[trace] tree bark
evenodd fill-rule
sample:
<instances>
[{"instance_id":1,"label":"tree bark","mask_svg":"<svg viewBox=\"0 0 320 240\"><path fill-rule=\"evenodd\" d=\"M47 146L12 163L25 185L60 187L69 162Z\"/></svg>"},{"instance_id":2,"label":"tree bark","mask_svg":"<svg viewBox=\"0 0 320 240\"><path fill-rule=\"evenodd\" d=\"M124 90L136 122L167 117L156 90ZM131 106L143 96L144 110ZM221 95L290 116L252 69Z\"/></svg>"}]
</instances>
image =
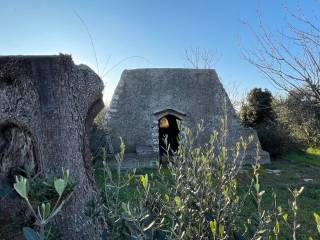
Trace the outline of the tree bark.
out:
<instances>
[{"instance_id":1,"label":"tree bark","mask_svg":"<svg viewBox=\"0 0 320 240\"><path fill-rule=\"evenodd\" d=\"M1 130L0 133L0 146L8 150L8 146L19 148L22 153L29 152L28 158L14 158L9 156L5 158L0 156L0 177L8 180L12 166L22 166L26 162L33 162L34 166L32 170L45 176L60 176L62 168L70 170L70 175L77 183L72 197L64 207L62 211L55 219L57 225L63 235L63 239L100 239L105 227L103 219L97 217L93 219L84 212L90 200L98 200L98 195L92 170L88 136L90 126L94 117L103 107L102 96L103 84L100 78L87 66L74 64L70 56L61 55L59 56L38 56L0 57L0 130L7 126L13 126L13 130L20 133L19 141L15 141L18 145L9 142ZM0 209L6 205L6 200L2 200ZM5 164L11 161L15 164Z\"/></svg>"}]
</instances>

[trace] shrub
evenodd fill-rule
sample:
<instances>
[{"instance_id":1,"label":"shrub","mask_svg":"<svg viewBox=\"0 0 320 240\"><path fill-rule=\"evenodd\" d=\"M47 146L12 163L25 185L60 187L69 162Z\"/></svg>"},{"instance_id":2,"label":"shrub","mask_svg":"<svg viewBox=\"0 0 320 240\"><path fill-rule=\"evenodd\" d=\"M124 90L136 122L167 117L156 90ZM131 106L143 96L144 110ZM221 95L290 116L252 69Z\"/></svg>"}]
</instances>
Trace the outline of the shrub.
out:
<instances>
[{"instance_id":1,"label":"shrub","mask_svg":"<svg viewBox=\"0 0 320 240\"><path fill-rule=\"evenodd\" d=\"M287 151L290 145L290 141L288 133L286 129L278 121L273 106L273 98L271 93L267 90L262 90L259 88L254 88L248 94L246 103L243 104L240 111L240 118L242 122L245 126L254 128L257 132L262 148L270 153L270 156L274 159L278 156Z\"/></svg>"},{"instance_id":2,"label":"shrub","mask_svg":"<svg viewBox=\"0 0 320 240\"><path fill-rule=\"evenodd\" d=\"M141 175L138 179L138 184L135 178L136 170L127 170L124 175L121 171L121 166L125 149L123 142L120 147L120 153L115 156L118 166L116 170L111 170L104 160L102 171L103 176L102 197L104 202L103 207L108 226L109 234L111 239L154 239L155 234L158 234L157 229L162 225L160 209L162 205L160 199L161 195L159 190L153 181L152 188L150 184L148 175Z\"/></svg>"},{"instance_id":3,"label":"shrub","mask_svg":"<svg viewBox=\"0 0 320 240\"><path fill-rule=\"evenodd\" d=\"M275 159L279 156L286 152L290 149L292 144L291 144L288 132L286 129L276 122L272 122L274 123L265 124L267 123L257 125L255 128L259 137L260 142L263 149L269 152L271 159Z\"/></svg>"},{"instance_id":4,"label":"shrub","mask_svg":"<svg viewBox=\"0 0 320 240\"><path fill-rule=\"evenodd\" d=\"M240 197L237 192L237 182L236 178L244 160L245 156L246 142L240 139L233 149L227 149L225 145L227 134L226 118L223 120L223 128L218 135L218 132L213 132L209 141L205 146L196 146L197 138L202 132L201 125L194 137L190 130L185 130L182 135L180 142L181 146L176 156L174 156L168 168L172 178L167 183L166 201L164 203L165 215L170 223L169 234L168 239L212 239L229 238L239 231L237 223L243 202L242 201L246 197Z\"/></svg>"},{"instance_id":5,"label":"shrub","mask_svg":"<svg viewBox=\"0 0 320 240\"><path fill-rule=\"evenodd\" d=\"M112 172L105 163L103 172L105 181L103 191L105 215L108 220L110 235L112 239L229 239L241 239L240 213L245 200L250 194L249 190L242 195L238 195L237 182L237 176L245 158L246 142L240 139L233 149L227 149L225 145L227 134L227 119L223 119L223 127L220 132L213 132L209 141L205 146L196 146L197 138L201 133L203 127L199 126L199 132L194 134L189 130L182 131L179 150L175 156L168 157L169 164L167 169L159 169L158 176L148 175L141 175L138 180L133 182L134 171L121 174L121 166L124 150L124 145L121 146L122 151L116 156L119 166L116 172ZM135 188L130 194L129 198L124 197L130 186Z\"/></svg>"},{"instance_id":6,"label":"shrub","mask_svg":"<svg viewBox=\"0 0 320 240\"><path fill-rule=\"evenodd\" d=\"M63 178L58 178L51 182L51 181L41 179L33 180L29 180L21 176L16 176L16 181L14 185L14 188L19 195L24 199L27 205L36 221L35 224L39 230L39 233L33 229L29 227L23 227L23 233L24 237L28 240L41 240L58 239L56 232L52 231L51 227L47 228L48 223L59 213L67 200L68 200L72 193L74 185L69 182L69 170L63 172ZM37 196L39 197L32 200L36 200L33 204L31 201L32 197ZM40 185L39 192L36 190Z\"/></svg>"},{"instance_id":7,"label":"shrub","mask_svg":"<svg viewBox=\"0 0 320 240\"><path fill-rule=\"evenodd\" d=\"M290 229L293 239L296 239L296 235L299 230L299 221L297 213L299 209L298 199L304 188L290 190L292 195L288 211L284 211L282 207L277 205L277 194L272 194L274 203L272 209L264 209L262 203L265 192L261 186L259 175L261 170L258 162L253 166L251 183L243 192L238 189L237 177L245 157L246 141L240 139L233 149L227 149L224 144L227 137L226 122L224 118L222 131L213 133L208 143L202 147L196 145L196 140L201 132L201 127L198 133L193 133L189 130L183 130L180 139L180 147L176 155L168 157L169 166L165 169L160 168L157 173L138 175L135 170L121 172L121 164L123 159L124 145L121 145L121 151L117 156L118 166L117 170L111 170L105 161L103 168L104 181L103 192L105 215L108 220L110 239L213 239L220 240L225 239L244 240L278 239L283 227ZM248 218L244 218L243 212L250 201L254 203L255 211L251 212ZM315 213L314 217L319 229L319 216Z\"/></svg>"},{"instance_id":8,"label":"shrub","mask_svg":"<svg viewBox=\"0 0 320 240\"><path fill-rule=\"evenodd\" d=\"M307 147L320 147L320 110L319 106L313 105L309 101L305 101L303 95L293 92L285 98L276 98L273 105L276 113L279 124L284 128L285 128L292 143L299 145L304 148Z\"/></svg>"}]
</instances>

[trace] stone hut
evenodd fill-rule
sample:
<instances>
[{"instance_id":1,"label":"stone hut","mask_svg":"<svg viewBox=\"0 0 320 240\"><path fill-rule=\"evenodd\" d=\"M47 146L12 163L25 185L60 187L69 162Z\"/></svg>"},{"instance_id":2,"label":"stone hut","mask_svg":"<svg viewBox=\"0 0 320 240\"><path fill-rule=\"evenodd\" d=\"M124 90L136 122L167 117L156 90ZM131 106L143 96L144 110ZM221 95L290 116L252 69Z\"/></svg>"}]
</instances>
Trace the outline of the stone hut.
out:
<instances>
[{"instance_id":1,"label":"stone hut","mask_svg":"<svg viewBox=\"0 0 320 240\"><path fill-rule=\"evenodd\" d=\"M228 146L231 147L241 136L246 137L252 135L254 140L247 152L247 163L252 162L256 153L256 143L260 149L259 139L254 129L246 128L240 124L232 105L215 71L206 69L137 69L133 70L125 70L122 75L114 94L106 116L106 122L111 136L110 141L113 151L117 152L120 144L120 136L126 146L126 153L124 163L129 167L150 166L156 162L163 149L163 136L167 135L167 140L173 148L177 148L179 144L175 139L181 128L186 127L195 131L197 125L202 121L205 129L201 137L200 143L205 143L214 129L220 129L221 120L226 112L228 116L229 136ZM263 150L259 149L262 164L270 161L269 154Z\"/></svg>"}]
</instances>

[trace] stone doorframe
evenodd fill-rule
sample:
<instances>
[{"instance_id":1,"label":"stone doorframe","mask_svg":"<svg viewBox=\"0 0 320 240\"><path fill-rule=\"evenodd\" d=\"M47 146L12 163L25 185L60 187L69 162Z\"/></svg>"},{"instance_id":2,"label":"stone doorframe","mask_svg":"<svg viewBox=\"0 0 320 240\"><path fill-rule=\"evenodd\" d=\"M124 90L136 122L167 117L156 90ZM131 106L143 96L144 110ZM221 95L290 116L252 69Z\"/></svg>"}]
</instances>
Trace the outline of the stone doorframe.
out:
<instances>
[{"instance_id":1,"label":"stone doorframe","mask_svg":"<svg viewBox=\"0 0 320 240\"><path fill-rule=\"evenodd\" d=\"M162 110L154 112L152 118L153 118L152 127L152 147L154 152L158 154L159 152L159 128L158 123L159 125L159 120L163 117L169 114L174 116L180 120L181 122L181 126L182 128L186 127L184 119L185 119L186 113L184 113L184 112L172 109L166 109Z\"/></svg>"}]
</instances>

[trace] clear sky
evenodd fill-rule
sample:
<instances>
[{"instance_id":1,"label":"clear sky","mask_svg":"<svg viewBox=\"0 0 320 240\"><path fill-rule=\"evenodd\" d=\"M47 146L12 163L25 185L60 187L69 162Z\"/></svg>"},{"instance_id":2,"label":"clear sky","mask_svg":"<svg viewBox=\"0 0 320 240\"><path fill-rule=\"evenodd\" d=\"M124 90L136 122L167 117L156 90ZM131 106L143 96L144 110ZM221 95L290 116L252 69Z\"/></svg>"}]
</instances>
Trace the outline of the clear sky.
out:
<instances>
[{"instance_id":1,"label":"clear sky","mask_svg":"<svg viewBox=\"0 0 320 240\"><path fill-rule=\"evenodd\" d=\"M99 66L101 73L105 62L109 59L108 69L123 59L132 56L141 56L136 58L130 58L108 73L104 78L106 88L105 95L106 99L110 99L120 77L121 73L124 69L158 67L188 67L184 54L185 49L197 47L217 52L222 56L215 67L225 87L229 88L233 84L237 84L239 94L245 92L254 87L268 88L275 91L270 82L252 66L244 60L240 53L240 45L247 47L255 47L254 39L242 21L246 21L255 26L258 22L257 15L257 9L261 12L266 23L270 28L280 28L285 26L286 15L285 6L296 10L300 5L307 14L319 11L313 0L296 1L268 0L223 0L99 0L56 0L52 1L20 0L0 0L0 55L23 54L53 54L64 53L71 54L76 63L85 63L97 71L93 50L84 24L80 21L75 12L81 17L89 29L96 49Z\"/></svg>"}]
</instances>

